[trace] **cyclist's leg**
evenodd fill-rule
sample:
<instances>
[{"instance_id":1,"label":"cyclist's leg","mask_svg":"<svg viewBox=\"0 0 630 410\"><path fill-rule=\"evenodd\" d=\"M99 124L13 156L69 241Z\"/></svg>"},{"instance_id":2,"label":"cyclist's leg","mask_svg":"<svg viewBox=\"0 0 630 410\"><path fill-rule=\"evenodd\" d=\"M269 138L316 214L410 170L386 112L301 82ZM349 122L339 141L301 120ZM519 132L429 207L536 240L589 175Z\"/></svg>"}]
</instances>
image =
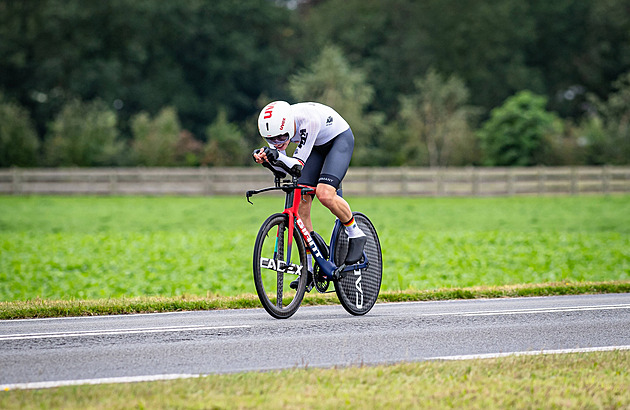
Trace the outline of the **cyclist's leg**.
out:
<instances>
[{"instance_id":1,"label":"cyclist's leg","mask_svg":"<svg viewBox=\"0 0 630 410\"><path fill-rule=\"evenodd\" d=\"M327 150L324 155L323 165L317 182L326 184L334 187L335 189L339 187L348 170L352 156L354 147L354 137L350 128L336 137L331 141L330 145L326 144Z\"/></svg>"},{"instance_id":2,"label":"cyclist's leg","mask_svg":"<svg viewBox=\"0 0 630 410\"><path fill-rule=\"evenodd\" d=\"M352 155L354 146L354 137L351 130L349 129L339 135L334 139L329 151L326 155L318 183L316 194L320 202L332 212L345 226L350 239L350 243L346 263L351 264L356 262L362 257L362 251L367 239L362 231L354 220L350 206L343 198L337 195L337 190L348 169Z\"/></svg>"},{"instance_id":3,"label":"cyclist's leg","mask_svg":"<svg viewBox=\"0 0 630 410\"><path fill-rule=\"evenodd\" d=\"M313 197L312 195L304 195L300 204L298 212L307 229L312 233L313 229L311 218L311 209L312 205Z\"/></svg>"},{"instance_id":4,"label":"cyclist's leg","mask_svg":"<svg viewBox=\"0 0 630 410\"><path fill-rule=\"evenodd\" d=\"M319 201L335 215L341 221L349 221L352 217L352 213L349 204L341 197L337 195L337 188L334 186L327 183L320 182L317 186L316 194Z\"/></svg>"},{"instance_id":5,"label":"cyclist's leg","mask_svg":"<svg viewBox=\"0 0 630 410\"><path fill-rule=\"evenodd\" d=\"M349 222L352 218L352 213L349 204L341 197L337 194L337 190L346 174L350 164L354 146L354 137L350 128L339 135L333 140L326 154L318 181L316 194L319 201L333 213L342 222Z\"/></svg>"}]
</instances>

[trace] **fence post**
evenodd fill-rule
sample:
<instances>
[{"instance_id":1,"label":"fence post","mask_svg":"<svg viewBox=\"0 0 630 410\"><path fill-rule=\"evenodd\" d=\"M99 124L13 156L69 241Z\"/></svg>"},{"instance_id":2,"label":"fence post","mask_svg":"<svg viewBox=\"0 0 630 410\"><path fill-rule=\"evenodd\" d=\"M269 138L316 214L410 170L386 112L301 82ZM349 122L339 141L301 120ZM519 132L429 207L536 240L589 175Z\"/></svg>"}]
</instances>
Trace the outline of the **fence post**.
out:
<instances>
[{"instance_id":1,"label":"fence post","mask_svg":"<svg viewBox=\"0 0 630 410\"><path fill-rule=\"evenodd\" d=\"M515 193L515 179L514 172L512 168L508 168L507 173L507 181L508 195L512 197Z\"/></svg>"},{"instance_id":2,"label":"fence post","mask_svg":"<svg viewBox=\"0 0 630 410\"><path fill-rule=\"evenodd\" d=\"M541 166L539 167L538 168L538 195L540 195L544 194L546 190L545 188L546 176L545 167Z\"/></svg>"},{"instance_id":3,"label":"fence post","mask_svg":"<svg viewBox=\"0 0 630 410\"><path fill-rule=\"evenodd\" d=\"M16 195L21 193L22 192L21 183L21 171L19 168L15 167L12 170L12 194Z\"/></svg>"},{"instance_id":4,"label":"fence post","mask_svg":"<svg viewBox=\"0 0 630 410\"><path fill-rule=\"evenodd\" d=\"M604 194L608 194L610 190L610 175L608 167L608 165L604 165L602 168L602 191Z\"/></svg>"},{"instance_id":5,"label":"fence post","mask_svg":"<svg viewBox=\"0 0 630 410\"><path fill-rule=\"evenodd\" d=\"M571 182L570 183L570 191L571 195L576 195L578 192L578 172L576 167L571 167L571 174L570 178Z\"/></svg>"},{"instance_id":6,"label":"fence post","mask_svg":"<svg viewBox=\"0 0 630 410\"><path fill-rule=\"evenodd\" d=\"M204 169L205 191L206 195L212 196L216 194L217 189L216 182L217 178L217 174L216 169L212 169L208 166L205 166Z\"/></svg>"},{"instance_id":7,"label":"fence post","mask_svg":"<svg viewBox=\"0 0 630 410\"><path fill-rule=\"evenodd\" d=\"M480 181L479 172L477 168L473 166L474 167L470 167L472 188L471 190L471 194L475 197L479 195L479 187Z\"/></svg>"},{"instance_id":8,"label":"fence post","mask_svg":"<svg viewBox=\"0 0 630 410\"><path fill-rule=\"evenodd\" d=\"M408 184L409 176L409 171L407 167L402 167L400 168L401 174L401 185L402 195L404 196L408 196L409 192Z\"/></svg>"},{"instance_id":9,"label":"fence post","mask_svg":"<svg viewBox=\"0 0 630 410\"><path fill-rule=\"evenodd\" d=\"M437 195L440 196L444 196L445 192L443 170L441 167L437 167L436 169L435 167L436 172L437 186Z\"/></svg>"},{"instance_id":10,"label":"fence post","mask_svg":"<svg viewBox=\"0 0 630 410\"><path fill-rule=\"evenodd\" d=\"M118 192L118 173L116 169L112 168L110 168L109 181L109 191L110 195L116 195Z\"/></svg>"}]
</instances>

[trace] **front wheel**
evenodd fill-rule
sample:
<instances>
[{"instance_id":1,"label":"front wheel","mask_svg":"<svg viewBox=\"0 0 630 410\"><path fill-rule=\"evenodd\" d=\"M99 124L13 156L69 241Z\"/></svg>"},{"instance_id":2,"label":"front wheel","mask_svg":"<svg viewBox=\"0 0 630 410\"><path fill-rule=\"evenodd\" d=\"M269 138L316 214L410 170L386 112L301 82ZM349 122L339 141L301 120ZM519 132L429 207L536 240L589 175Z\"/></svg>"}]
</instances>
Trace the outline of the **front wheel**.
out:
<instances>
[{"instance_id":1,"label":"front wheel","mask_svg":"<svg viewBox=\"0 0 630 410\"><path fill-rule=\"evenodd\" d=\"M353 212L354 218L360 228L368 238L364 248L364 253L367 257L369 263L367 268L346 272L346 276L335 283L335 290L342 306L350 313L354 315L363 315L370 311L376 302L380 291L382 276L382 258L380 242L375 228L369 219L363 213ZM340 266L345 260L348 249L348 237L344 228L336 229L336 236L332 257L336 265Z\"/></svg>"},{"instance_id":2,"label":"front wheel","mask_svg":"<svg viewBox=\"0 0 630 410\"><path fill-rule=\"evenodd\" d=\"M269 217L262 225L258 233L254 247L253 264L253 273L256 290L259 298L266 311L272 316L279 319L289 318L297 311L304 296L307 281L306 262L306 253L303 241L296 226L294 229L289 260L289 242L290 230L288 226L288 216L284 214L276 214ZM298 278L298 285L296 290L290 289L290 283Z\"/></svg>"}]
</instances>

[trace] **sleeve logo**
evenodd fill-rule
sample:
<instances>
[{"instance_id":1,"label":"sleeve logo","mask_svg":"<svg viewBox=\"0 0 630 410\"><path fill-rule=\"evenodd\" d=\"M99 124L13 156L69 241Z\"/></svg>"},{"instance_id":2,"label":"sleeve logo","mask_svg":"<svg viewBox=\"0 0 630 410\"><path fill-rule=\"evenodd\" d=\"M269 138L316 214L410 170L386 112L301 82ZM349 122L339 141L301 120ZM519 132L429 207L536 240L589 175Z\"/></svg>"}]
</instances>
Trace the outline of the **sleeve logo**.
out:
<instances>
[{"instance_id":1,"label":"sleeve logo","mask_svg":"<svg viewBox=\"0 0 630 410\"><path fill-rule=\"evenodd\" d=\"M306 129L301 129L299 133L300 135L300 142L298 146L298 148L301 148L306 142L306 140L308 136Z\"/></svg>"}]
</instances>

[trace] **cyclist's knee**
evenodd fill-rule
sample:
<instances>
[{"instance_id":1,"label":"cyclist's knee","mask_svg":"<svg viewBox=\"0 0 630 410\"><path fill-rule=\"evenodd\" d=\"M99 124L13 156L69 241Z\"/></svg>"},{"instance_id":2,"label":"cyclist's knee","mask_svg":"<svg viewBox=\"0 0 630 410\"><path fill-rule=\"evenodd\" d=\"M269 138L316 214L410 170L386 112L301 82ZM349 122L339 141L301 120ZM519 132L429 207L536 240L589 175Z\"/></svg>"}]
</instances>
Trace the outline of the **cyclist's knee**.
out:
<instances>
[{"instance_id":1,"label":"cyclist's knee","mask_svg":"<svg viewBox=\"0 0 630 410\"><path fill-rule=\"evenodd\" d=\"M324 184L320 184L317 188L316 195L321 204L327 207L331 206L334 202L337 195L336 190L334 187Z\"/></svg>"}]
</instances>

